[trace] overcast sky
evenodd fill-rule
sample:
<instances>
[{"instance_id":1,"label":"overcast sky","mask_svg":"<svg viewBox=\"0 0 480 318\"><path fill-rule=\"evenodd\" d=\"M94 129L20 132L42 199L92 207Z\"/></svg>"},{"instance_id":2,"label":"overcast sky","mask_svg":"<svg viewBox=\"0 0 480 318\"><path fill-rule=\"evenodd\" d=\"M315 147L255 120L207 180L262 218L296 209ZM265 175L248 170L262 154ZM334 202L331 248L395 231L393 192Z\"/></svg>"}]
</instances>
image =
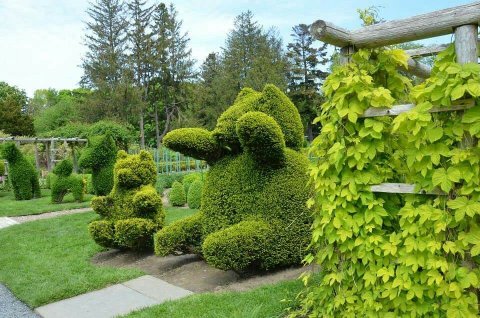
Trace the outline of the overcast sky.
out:
<instances>
[{"instance_id":1,"label":"overcast sky","mask_svg":"<svg viewBox=\"0 0 480 318\"><path fill-rule=\"evenodd\" d=\"M83 43L84 23L88 18L85 12L90 2L86 0L0 0L0 80L25 90L30 97L37 88L53 88L57 89L77 87L83 70L79 67L85 51ZM403 18L418 14L472 2L467 0L321 0L314 1L298 0L264 0L260 1L246 0L225 1L215 0L173 0L183 22L184 31L189 33L193 57L200 63L204 60L209 52L220 50L224 43L226 35L233 25L234 18L243 11L250 9L258 22L266 28L277 27L285 43L289 43L292 26L301 23L309 24L318 19L324 19L343 27L353 29L361 26L355 8L365 8L373 5L379 6L381 16L387 20ZM439 42L449 41L449 38L442 38Z\"/></svg>"}]
</instances>

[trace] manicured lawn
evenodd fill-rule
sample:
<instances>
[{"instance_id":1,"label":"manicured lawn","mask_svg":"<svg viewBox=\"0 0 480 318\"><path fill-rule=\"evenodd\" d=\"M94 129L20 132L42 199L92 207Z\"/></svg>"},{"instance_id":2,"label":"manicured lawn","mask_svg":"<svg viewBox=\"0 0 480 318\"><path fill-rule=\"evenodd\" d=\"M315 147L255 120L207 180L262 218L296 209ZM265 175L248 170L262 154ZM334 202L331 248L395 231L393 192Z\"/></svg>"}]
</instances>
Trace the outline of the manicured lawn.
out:
<instances>
[{"instance_id":1,"label":"manicured lawn","mask_svg":"<svg viewBox=\"0 0 480 318\"><path fill-rule=\"evenodd\" d=\"M168 207L164 209L166 209L166 216L165 220L166 224L169 224L177 220L188 216L196 212L198 210L193 210L188 208Z\"/></svg>"},{"instance_id":2,"label":"manicured lawn","mask_svg":"<svg viewBox=\"0 0 480 318\"><path fill-rule=\"evenodd\" d=\"M184 318L188 317L203 318L218 318L222 317L237 318L252 318L283 317L285 314L285 309L292 305L292 301L302 288L302 283L296 280L263 287L245 292L210 293L193 295L186 298L175 301L171 301L132 313L123 317L134 318L166 317L173 318Z\"/></svg>"},{"instance_id":3,"label":"manicured lawn","mask_svg":"<svg viewBox=\"0 0 480 318\"><path fill-rule=\"evenodd\" d=\"M91 195L85 195L84 202L79 203L74 201L72 194L65 196L64 202L60 204L51 203L50 190L48 189L42 189L42 197L38 199L17 201L14 198L13 192L0 192L0 217L5 216L14 216L38 214L42 213L88 207L90 206L90 201L93 196Z\"/></svg>"},{"instance_id":4,"label":"manicured lawn","mask_svg":"<svg viewBox=\"0 0 480 318\"><path fill-rule=\"evenodd\" d=\"M102 250L89 236L87 229L87 224L98 216L92 212L88 212L26 223L0 230L0 282L5 284L18 297L32 307L37 307L41 305L80 294L134 278L143 275L142 271L134 269L125 269L95 266L90 261L91 257ZM196 210L191 210L179 212L174 209L167 208L167 220L172 220L194 213Z\"/></svg>"}]
</instances>

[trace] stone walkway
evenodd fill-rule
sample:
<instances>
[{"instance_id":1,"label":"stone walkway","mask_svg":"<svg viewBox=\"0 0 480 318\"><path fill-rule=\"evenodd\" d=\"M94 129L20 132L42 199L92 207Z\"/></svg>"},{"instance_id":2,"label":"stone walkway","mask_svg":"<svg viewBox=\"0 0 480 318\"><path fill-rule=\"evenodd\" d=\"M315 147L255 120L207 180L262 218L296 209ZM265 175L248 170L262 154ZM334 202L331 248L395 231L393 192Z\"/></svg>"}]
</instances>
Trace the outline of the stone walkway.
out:
<instances>
[{"instance_id":1,"label":"stone walkway","mask_svg":"<svg viewBox=\"0 0 480 318\"><path fill-rule=\"evenodd\" d=\"M39 316L31 311L31 309L19 300L4 286L0 283L0 317L11 318L38 318Z\"/></svg>"},{"instance_id":2,"label":"stone walkway","mask_svg":"<svg viewBox=\"0 0 480 318\"><path fill-rule=\"evenodd\" d=\"M185 289L175 286L164 281L149 275L147 275L119 284L68 299L53 303L40 307L35 310L38 314L45 318L62 318L66 317L73 318L107 318L116 317L142 308L151 306L162 303L168 300L173 300L185 297L194 293Z\"/></svg>"},{"instance_id":3,"label":"stone walkway","mask_svg":"<svg viewBox=\"0 0 480 318\"><path fill-rule=\"evenodd\" d=\"M65 210L62 211L48 212L40 214L29 215L12 217L0 217L0 229L8 227L17 224L22 223L44 219L52 218L61 216L88 212L93 210L90 208L81 208L77 209Z\"/></svg>"},{"instance_id":4,"label":"stone walkway","mask_svg":"<svg viewBox=\"0 0 480 318\"><path fill-rule=\"evenodd\" d=\"M9 217L0 217L0 229L8 227L20 223Z\"/></svg>"}]
</instances>

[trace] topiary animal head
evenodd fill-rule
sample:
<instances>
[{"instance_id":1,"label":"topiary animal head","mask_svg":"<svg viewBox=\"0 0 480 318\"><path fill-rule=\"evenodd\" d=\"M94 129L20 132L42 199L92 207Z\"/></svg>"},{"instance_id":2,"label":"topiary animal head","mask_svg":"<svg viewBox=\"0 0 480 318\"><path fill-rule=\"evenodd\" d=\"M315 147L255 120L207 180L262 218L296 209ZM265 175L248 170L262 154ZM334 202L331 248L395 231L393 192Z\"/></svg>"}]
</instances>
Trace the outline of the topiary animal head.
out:
<instances>
[{"instance_id":1,"label":"topiary animal head","mask_svg":"<svg viewBox=\"0 0 480 318\"><path fill-rule=\"evenodd\" d=\"M15 162L22 157L22 155L21 151L17 148L15 144L11 142L8 142L3 145L1 149L2 153L2 157L6 159L8 162L13 163Z\"/></svg>"},{"instance_id":2,"label":"topiary animal head","mask_svg":"<svg viewBox=\"0 0 480 318\"><path fill-rule=\"evenodd\" d=\"M154 185L156 180L156 168L151 154L143 150L138 155L129 155L124 151L122 150L117 153L117 160L114 169L114 186L118 188L131 189L139 187L143 185Z\"/></svg>"},{"instance_id":3,"label":"topiary animal head","mask_svg":"<svg viewBox=\"0 0 480 318\"><path fill-rule=\"evenodd\" d=\"M62 161L57 165L55 167L53 170L53 173L58 176L67 177L72 174L73 170L73 165L71 161L67 159L66 159Z\"/></svg>"},{"instance_id":4,"label":"topiary animal head","mask_svg":"<svg viewBox=\"0 0 480 318\"><path fill-rule=\"evenodd\" d=\"M195 128L178 129L167 134L163 141L167 147L195 158L205 160L211 164L226 156L243 152L250 152L254 158L261 160L265 164L275 157L281 159L283 150L286 147L298 150L303 142L303 127L299 113L295 106L282 91L273 85L268 84L261 93L249 88L243 89L237 97L233 105L226 110L219 118L215 129L211 132L203 129ZM277 164L279 160L273 160L271 164Z\"/></svg>"},{"instance_id":5,"label":"topiary animal head","mask_svg":"<svg viewBox=\"0 0 480 318\"><path fill-rule=\"evenodd\" d=\"M84 149L79 161L79 166L82 168L99 168L110 164L115 159L117 148L113 139L109 134L97 136L91 137L90 136L88 146Z\"/></svg>"}]
</instances>

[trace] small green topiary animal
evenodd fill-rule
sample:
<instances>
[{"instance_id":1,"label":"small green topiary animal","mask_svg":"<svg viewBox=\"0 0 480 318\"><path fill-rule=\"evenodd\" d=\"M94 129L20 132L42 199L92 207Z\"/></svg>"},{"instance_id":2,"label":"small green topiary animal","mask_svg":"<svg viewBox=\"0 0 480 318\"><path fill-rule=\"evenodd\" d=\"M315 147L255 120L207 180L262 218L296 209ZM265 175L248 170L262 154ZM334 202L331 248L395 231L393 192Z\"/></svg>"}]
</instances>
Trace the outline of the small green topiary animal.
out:
<instances>
[{"instance_id":1,"label":"small green topiary animal","mask_svg":"<svg viewBox=\"0 0 480 318\"><path fill-rule=\"evenodd\" d=\"M13 188L15 200L29 200L33 198L39 198L41 195L38 176L33 166L23 155L14 143L5 143L2 148L2 155L8 162L9 174L9 178Z\"/></svg>"},{"instance_id":2,"label":"small green topiary animal","mask_svg":"<svg viewBox=\"0 0 480 318\"><path fill-rule=\"evenodd\" d=\"M92 183L96 195L107 195L112 189L114 181L113 180L113 169L117 152L117 148L113 139L110 135L97 136L89 138L89 142L88 147L84 149L79 161L79 166L84 169L92 169Z\"/></svg>"},{"instance_id":3,"label":"small green topiary animal","mask_svg":"<svg viewBox=\"0 0 480 318\"><path fill-rule=\"evenodd\" d=\"M169 200L171 205L174 206L184 206L186 202L186 194L183 186L181 182L175 181L172 186L171 190L169 194Z\"/></svg>"},{"instance_id":4,"label":"small green topiary animal","mask_svg":"<svg viewBox=\"0 0 480 318\"><path fill-rule=\"evenodd\" d=\"M207 262L218 268L242 271L251 268L271 269L276 267L300 264L307 252L310 236L311 216L306 206L310 191L307 185L308 178L307 174L308 162L306 156L299 151L303 141L303 129L299 113L291 101L274 85L266 85L262 93L247 89L242 90L233 105L219 117L216 128L212 132L197 128L178 129L167 134L164 139L165 146L189 156L208 161L210 169L205 180L201 205L199 213L165 227L155 235L155 252L160 255L166 255L178 250L201 252Z\"/></svg>"},{"instance_id":5,"label":"small green topiary animal","mask_svg":"<svg viewBox=\"0 0 480 318\"><path fill-rule=\"evenodd\" d=\"M70 191L73 195L74 199L78 202L82 202L84 197L85 187L82 177L77 175L72 175L73 169L73 165L71 161L66 159L61 162L52 170L56 177L51 179L51 199L53 203L62 203L64 196Z\"/></svg>"},{"instance_id":6,"label":"small green topiary animal","mask_svg":"<svg viewBox=\"0 0 480 318\"><path fill-rule=\"evenodd\" d=\"M154 187L156 179L156 168L152 157L147 151L142 151L137 155L129 155L123 150L118 152L117 159L114 169L114 186L109 195L94 197L92 201L92 207L103 219L89 224L90 234L98 244L105 247L138 250L147 250L152 248L153 242L153 234L163 226L165 216L160 195L156 191Z\"/></svg>"}]
</instances>

